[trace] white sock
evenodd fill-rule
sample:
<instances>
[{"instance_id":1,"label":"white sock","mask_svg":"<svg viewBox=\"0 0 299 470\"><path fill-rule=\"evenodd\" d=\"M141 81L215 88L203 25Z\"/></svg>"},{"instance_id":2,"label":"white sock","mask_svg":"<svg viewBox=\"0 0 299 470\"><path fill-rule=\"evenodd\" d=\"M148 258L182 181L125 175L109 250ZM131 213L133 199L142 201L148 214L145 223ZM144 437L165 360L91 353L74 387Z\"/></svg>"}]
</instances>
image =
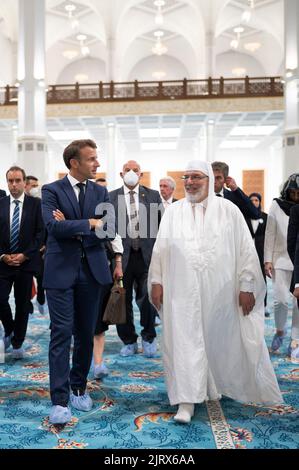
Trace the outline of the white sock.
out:
<instances>
[{"instance_id":1,"label":"white sock","mask_svg":"<svg viewBox=\"0 0 299 470\"><path fill-rule=\"evenodd\" d=\"M180 403L179 406L177 414L174 416L174 420L181 423L188 423L190 422L192 417L194 414L194 404L190 403Z\"/></svg>"}]
</instances>

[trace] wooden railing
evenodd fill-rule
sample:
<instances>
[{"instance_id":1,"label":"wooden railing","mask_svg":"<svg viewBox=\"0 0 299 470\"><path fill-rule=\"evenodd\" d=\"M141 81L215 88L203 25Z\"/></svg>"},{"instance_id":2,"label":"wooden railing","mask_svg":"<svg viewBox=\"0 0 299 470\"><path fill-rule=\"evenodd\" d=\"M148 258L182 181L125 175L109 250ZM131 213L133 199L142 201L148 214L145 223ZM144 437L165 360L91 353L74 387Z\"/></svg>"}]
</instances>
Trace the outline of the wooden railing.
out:
<instances>
[{"instance_id":1,"label":"wooden railing","mask_svg":"<svg viewBox=\"0 0 299 470\"><path fill-rule=\"evenodd\" d=\"M50 85L47 91L47 103L52 104L69 103L92 102L125 101L164 100L184 99L229 98L252 97L264 97L283 96L283 83L281 77L266 77L224 78L214 79L210 77L209 79L193 80L156 81L140 82L140 81L117 83L112 81L107 83L102 82L87 84L82 84ZM7 86L0 89L0 105L12 105L17 103L18 97L18 88L14 86Z\"/></svg>"}]
</instances>

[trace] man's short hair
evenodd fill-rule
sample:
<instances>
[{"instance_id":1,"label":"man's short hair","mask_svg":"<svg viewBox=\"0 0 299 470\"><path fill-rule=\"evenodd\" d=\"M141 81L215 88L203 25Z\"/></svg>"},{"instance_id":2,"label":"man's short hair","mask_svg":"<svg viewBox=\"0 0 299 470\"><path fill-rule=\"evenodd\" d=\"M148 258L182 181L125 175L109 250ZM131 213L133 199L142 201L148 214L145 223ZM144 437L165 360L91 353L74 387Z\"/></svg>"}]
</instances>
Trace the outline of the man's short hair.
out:
<instances>
[{"instance_id":1,"label":"man's short hair","mask_svg":"<svg viewBox=\"0 0 299 470\"><path fill-rule=\"evenodd\" d=\"M96 183L101 182L103 183L106 182L106 178L100 177L95 180Z\"/></svg>"},{"instance_id":2,"label":"man's short hair","mask_svg":"<svg viewBox=\"0 0 299 470\"><path fill-rule=\"evenodd\" d=\"M18 166L13 166L9 168L6 173L6 178L7 180L7 176L9 172L17 171L21 172L23 176L23 180L26 181L26 175L24 169L23 169Z\"/></svg>"},{"instance_id":3,"label":"man's short hair","mask_svg":"<svg viewBox=\"0 0 299 470\"><path fill-rule=\"evenodd\" d=\"M219 171L223 174L224 178L227 178L229 174L229 167L226 163L217 161L216 161L212 163L212 167L213 171Z\"/></svg>"},{"instance_id":4,"label":"man's short hair","mask_svg":"<svg viewBox=\"0 0 299 470\"><path fill-rule=\"evenodd\" d=\"M176 187L176 183L174 179L170 176L168 176L160 178L159 184L160 183L162 182L160 181L166 181L168 182L170 187L173 189L177 188Z\"/></svg>"},{"instance_id":5,"label":"man's short hair","mask_svg":"<svg viewBox=\"0 0 299 470\"><path fill-rule=\"evenodd\" d=\"M28 184L31 180L32 182L32 180L37 182L38 180L38 178L34 176L30 175L27 175L26 178L26 184Z\"/></svg>"},{"instance_id":6,"label":"man's short hair","mask_svg":"<svg viewBox=\"0 0 299 470\"><path fill-rule=\"evenodd\" d=\"M75 159L79 161L80 161L80 151L82 148L89 147L96 149L97 147L96 143L93 140L89 139L82 139L80 140L76 140L70 143L65 149L63 153L63 157L65 165L69 169L71 168L70 161L71 159Z\"/></svg>"}]
</instances>

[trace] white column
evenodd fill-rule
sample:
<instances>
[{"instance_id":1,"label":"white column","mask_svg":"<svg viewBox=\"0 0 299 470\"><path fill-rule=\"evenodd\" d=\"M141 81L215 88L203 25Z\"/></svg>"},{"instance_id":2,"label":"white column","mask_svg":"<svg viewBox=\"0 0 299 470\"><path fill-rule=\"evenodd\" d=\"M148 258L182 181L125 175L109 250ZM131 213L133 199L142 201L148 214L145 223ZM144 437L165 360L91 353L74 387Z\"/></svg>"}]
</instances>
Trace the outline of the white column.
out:
<instances>
[{"instance_id":1,"label":"white column","mask_svg":"<svg viewBox=\"0 0 299 470\"><path fill-rule=\"evenodd\" d=\"M111 81L112 80L116 82L120 81L120 76L119 65L117 64L116 47L116 42L114 38L110 37L107 41L108 56L107 58L106 77L107 81Z\"/></svg>"},{"instance_id":2,"label":"white column","mask_svg":"<svg viewBox=\"0 0 299 470\"><path fill-rule=\"evenodd\" d=\"M207 142L207 158L206 158L208 162L213 162L215 159L215 134L215 123L213 119L212 119L208 121L208 122L206 130Z\"/></svg>"},{"instance_id":3,"label":"white column","mask_svg":"<svg viewBox=\"0 0 299 470\"><path fill-rule=\"evenodd\" d=\"M116 167L117 145L117 130L114 123L108 123L106 128L107 138L107 169L106 173L107 187L109 191L116 189Z\"/></svg>"},{"instance_id":4,"label":"white column","mask_svg":"<svg viewBox=\"0 0 299 470\"><path fill-rule=\"evenodd\" d=\"M23 167L27 173L33 174L43 182L47 182L47 155L46 132L46 100L45 77L45 0L19 0L19 35L18 68L19 93L18 106L19 129L18 142L18 159L19 165Z\"/></svg>"},{"instance_id":5,"label":"white column","mask_svg":"<svg viewBox=\"0 0 299 470\"><path fill-rule=\"evenodd\" d=\"M215 69L216 69L215 65L216 61L215 46L215 36L213 31L208 31L206 34L206 76L209 77L216 78L215 75Z\"/></svg>"},{"instance_id":6,"label":"white column","mask_svg":"<svg viewBox=\"0 0 299 470\"><path fill-rule=\"evenodd\" d=\"M284 144L285 150L283 170L283 176L284 180L292 173L299 171L299 4L298 0L284 0L285 34L285 113L285 121Z\"/></svg>"}]
</instances>

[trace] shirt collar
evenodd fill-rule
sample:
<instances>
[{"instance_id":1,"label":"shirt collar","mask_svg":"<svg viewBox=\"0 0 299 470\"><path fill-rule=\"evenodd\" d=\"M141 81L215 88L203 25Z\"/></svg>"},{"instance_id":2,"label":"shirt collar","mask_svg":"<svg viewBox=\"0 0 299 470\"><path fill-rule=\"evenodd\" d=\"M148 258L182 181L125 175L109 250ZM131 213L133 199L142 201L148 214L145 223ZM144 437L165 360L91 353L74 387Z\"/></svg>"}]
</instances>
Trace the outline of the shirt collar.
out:
<instances>
[{"instance_id":1,"label":"shirt collar","mask_svg":"<svg viewBox=\"0 0 299 470\"><path fill-rule=\"evenodd\" d=\"M70 183L73 188L79 183L80 183L79 181L75 179L72 175L68 174L67 177ZM86 185L87 181L88 180L83 181L82 183Z\"/></svg>"},{"instance_id":2,"label":"shirt collar","mask_svg":"<svg viewBox=\"0 0 299 470\"><path fill-rule=\"evenodd\" d=\"M224 190L222 186L221 192L220 190L218 193L215 194L220 194L223 198L224 196Z\"/></svg>"},{"instance_id":3,"label":"shirt collar","mask_svg":"<svg viewBox=\"0 0 299 470\"><path fill-rule=\"evenodd\" d=\"M163 203L172 204L173 198L174 197L171 197L167 200L165 200L161 195L162 203L165 204Z\"/></svg>"},{"instance_id":4,"label":"shirt collar","mask_svg":"<svg viewBox=\"0 0 299 470\"><path fill-rule=\"evenodd\" d=\"M123 186L124 188L124 193L125 195L129 194L131 190L125 185ZM139 183L133 190L135 193L139 194L139 185L140 187Z\"/></svg>"},{"instance_id":5,"label":"shirt collar","mask_svg":"<svg viewBox=\"0 0 299 470\"><path fill-rule=\"evenodd\" d=\"M23 205L24 202L25 194L23 191L23 194L18 198L17 199L15 198L11 195L10 196L10 204L14 203L12 202L16 200L20 201Z\"/></svg>"}]
</instances>

